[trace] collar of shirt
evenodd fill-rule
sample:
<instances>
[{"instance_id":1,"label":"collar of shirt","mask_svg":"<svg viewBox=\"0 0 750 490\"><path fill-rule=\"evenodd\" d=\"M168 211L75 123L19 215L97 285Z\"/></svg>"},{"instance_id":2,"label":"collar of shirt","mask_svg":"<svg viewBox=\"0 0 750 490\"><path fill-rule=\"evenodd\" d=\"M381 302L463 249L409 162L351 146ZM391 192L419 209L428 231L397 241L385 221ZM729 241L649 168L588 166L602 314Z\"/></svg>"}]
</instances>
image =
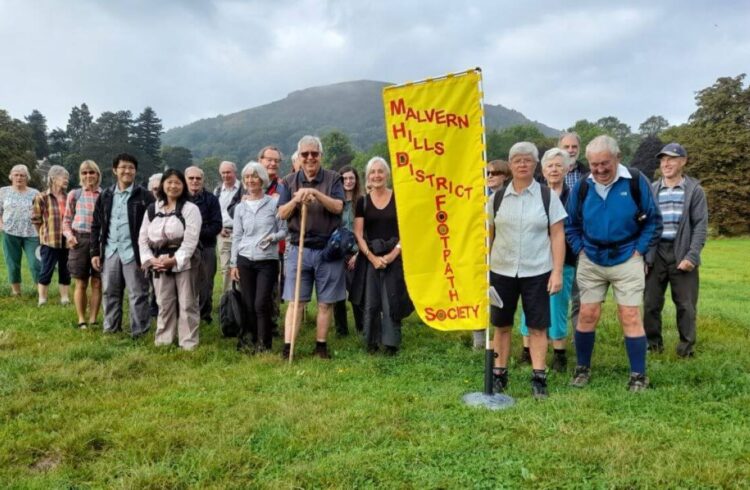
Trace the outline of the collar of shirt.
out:
<instances>
[{"instance_id":1,"label":"collar of shirt","mask_svg":"<svg viewBox=\"0 0 750 490\"><path fill-rule=\"evenodd\" d=\"M527 192L533 195L537 193L540 188L540 184L536 180L532 180L529 186L522 190L521 193L516 192L511 180L511 184L507 187L505 195L507 196L509 194L520 195Z\"/></svg>"},{"instance_id":2,"label":"collar of shirt","mask_svg":"<svg viewBox=\"0 0 750 490\"><path fill-rule=\"evenodd\" d=\"M684 188L685 179L684 175L678 183L671 187L667 186L665 182L664 178L660 179L659 189L664 188L676 189L677 188Z\"/></svg>"},{"instance_id":3,"label":"collar of shirt","mask_svg":"<svg viewBox=\"0 0 750 490\"><path fill-rule=\"evenodd\" d=\"M221 192L234 191L235 191L239 188L240 182L239 184L239 180L235 180L234 184L230 187L225 187L227 186L223 183L222 182L221 188Z\"/></svg>"},{"instance_id":4,"label":"collar of shirt","mask_svg":"<svg viewBox=\"0 0 750 490\"><path fill-rule=\"evenodd\" d=\"M615 184L620 178L625 178L630 179L632 178L628 168L621 164L618 164L617 173L614 180L608 184L601 184L594 180L592 173L587 178L588 180L594 182L595 184L604 188L608 188Z\"/></svg>"},{"instance_id":5,"label":"collar of shirt","mask_svg":"<svg viewBox=\"0 0 750 490\"><path fill-rule=\"evenodd\" d=\"M301 183L304 183L315 184L321 181L323 170L324 169L320 168L317 173L312 179L308 179L306 175L303 170L298 171L301 174L299 178L300 178Z\"/></svg>"},{"instance_id":6,"label":"collar of shirt","mask_svg":"<svg viewBox=\"0 0 750 490\"><path fill-rule=\"evenodd\" d=\"M115 184L115 194L130 194L134 188L134 184L131 184L131 185L124 189L125 190L120 190L119 186Z\"/></svg>"}]
</instances>

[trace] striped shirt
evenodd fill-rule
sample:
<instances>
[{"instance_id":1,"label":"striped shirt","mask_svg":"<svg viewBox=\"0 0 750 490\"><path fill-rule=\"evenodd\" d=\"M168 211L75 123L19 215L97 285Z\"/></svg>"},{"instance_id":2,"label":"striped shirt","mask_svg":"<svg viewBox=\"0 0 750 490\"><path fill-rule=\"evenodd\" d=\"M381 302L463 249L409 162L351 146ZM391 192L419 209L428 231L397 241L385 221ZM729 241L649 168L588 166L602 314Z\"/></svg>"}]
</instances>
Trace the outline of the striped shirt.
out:
<instances>
[{"instance_id":1,"label":"striped shirt","mask_svg":"<svg viewBox=\"0 0 750 490\"><path fill-rule=\"evenodd\" d=\"M32 211L31 221L35 226L39 226L39 235L40 243L51 248L65 248L62 231L62 220L65 210L65 200L58 201L58 199L48 190L35 196Z\"/></svg>"},{"instance_id":2,"label":"striped shirt","mask_svg":"<svg viewBox=\"0 0 750 490\"><path fill-rule=\"evenodd\" d=\"M683 212L685 195L684 178L673 187L667 187L663 180L658 193L658 204L662 214L663 220L663 230L661 239L667 241L674 241Z\"/></svg>"},{"instance_id":3,"label":"striped shirt","mask_svg":"<svg viewBox=\"0 0 750 490\"><path fill-rule=\"evenodd\" d=\"M66 238L73 237L73 232L82 233L90 233L93 220L93 215L95 204L101 192L101 187L91 191L82 189L78 189L70 191L67 197L66 204L66 209L63 220L63 233Z\"/></svg>"}]
</instances>

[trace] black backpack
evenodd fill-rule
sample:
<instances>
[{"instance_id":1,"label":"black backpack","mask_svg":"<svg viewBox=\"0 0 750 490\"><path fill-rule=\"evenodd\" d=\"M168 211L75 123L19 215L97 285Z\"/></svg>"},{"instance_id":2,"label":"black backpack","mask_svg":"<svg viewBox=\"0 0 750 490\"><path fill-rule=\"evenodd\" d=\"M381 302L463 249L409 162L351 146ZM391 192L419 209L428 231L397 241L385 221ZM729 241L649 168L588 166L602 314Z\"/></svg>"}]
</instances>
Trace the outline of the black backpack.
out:
<instances>
[{"instance_id":1,"label":"black backpack","mask_svg":"<svg viewBox=\"0 0 750 490\"><path fill-rule=\"evenodd\" d=\"M639 226L639 228L643 226L647 218L646 214L643 210L641 203L641 198L640 179L641 173L638 169L631 167L627 167L631 177L629 182L630 194L637 208L635 219ZM577 211L577 218L579 223L583 223L583 205L588 193L589 184L587 179L588 175L584 175L579 182L577 197L578 206Z\"/></svg>"},{"instance_id":2,"label":"black backpack","mask_svg":"<svg viewBox=\"0 0 750 490\"><path fill-rule=\"evenodd\" d=\"M224 337L236 337L240 334L241 327L244 322L244 310L242 304L241 292L236 289L236 283L232 280L232 287L223 293L221 297L219 309L220 330Z\"/></svg>"},{"instance_id":3,"label":"black backpack","mask_svg":"<svg viewBox=\"0 0 750 490\"><path fill-rule=\"evenodd\" d=\"M541 195L545 213L547 218L547 230L549 235L550 218L549 215L549 211L551 196L549 187L543 184L540 184ZM496 215L501 205L508 186L511 185L512 180L505 186L495 192L493 202L494 215Z\"/></svg>"},{"instance_id":4,"label":"black backpack","mask_svg":"<svg viewBox=\"0 0 750 490\"><path fill-rule=\"evenodd\" d=\"M155 217L166 217L171 215L171 213L167 214L162 212L156 213L155 208L155 203L150 203L147 208L147 214L149 218L149 221L153 221ZM174 216L177 217L182 224L185 229L185 221L184 217L182 213L182 209L186 200L179 200L176 205L174 213Z\"/></svg>"}]
</instances>

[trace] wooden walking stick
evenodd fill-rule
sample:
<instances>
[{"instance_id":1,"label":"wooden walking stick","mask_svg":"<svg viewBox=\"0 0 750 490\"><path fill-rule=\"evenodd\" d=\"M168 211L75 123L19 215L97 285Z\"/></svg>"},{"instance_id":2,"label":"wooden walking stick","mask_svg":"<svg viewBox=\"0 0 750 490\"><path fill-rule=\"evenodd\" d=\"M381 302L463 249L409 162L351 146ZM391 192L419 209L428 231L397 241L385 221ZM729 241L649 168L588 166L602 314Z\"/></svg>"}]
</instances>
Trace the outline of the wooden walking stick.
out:
<instances>
[{"instance_id":1,"label":"wooden walking stick","mask_svg":"<svg viewBox=\"0 0 750 490\"><path fill-rule=\"evenodd\" d=\"M301 281L301 275L303 256L304 241L307 213L307 204L302 202L300 228L296 271L293 307L292 320L292 332L290 346L289 364L292 363L294 355L295 342L297 334L297 327L299 308L299 301Z\"/></svg>"}]
</instances>

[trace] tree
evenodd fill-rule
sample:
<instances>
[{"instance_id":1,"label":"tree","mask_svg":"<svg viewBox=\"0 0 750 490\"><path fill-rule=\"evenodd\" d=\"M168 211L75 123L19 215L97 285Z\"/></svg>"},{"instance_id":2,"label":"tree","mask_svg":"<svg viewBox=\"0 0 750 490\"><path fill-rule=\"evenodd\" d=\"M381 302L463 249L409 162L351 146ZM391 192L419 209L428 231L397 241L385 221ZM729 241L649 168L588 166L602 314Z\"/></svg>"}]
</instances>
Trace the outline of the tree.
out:
<instances>
[{"instance_id":1,"label":"tree","mask_svg":"<svg viewBox=\"0 0 750 490\"><path fill-rule=\"evenodd\" d=\"M161 150L161 157L164 164L164 170L171 168L174 168L183 171L189 166L193 165L193 159L192 152L187 148L179 146L164 146Z\"/></svg>"},{"instance_id":2,"label":"tree","mask_svg":"<svg viewBox=\"0 0 750 490\"><path fill-rule=\"evenodd\" d=\"M665 117L656 115L652 115L639 125L639 134L644 137L653 136L657 136L669 127L669 123Z\"/></svg>"},{"instance_id":3,"label":"tree","mask_svg":"<svg viewBox=\"0 0 750 490\"><path fill-rule=\"evenodd\" d=\"M28 125L20 120L11 118L7 111L0 109L0 185L8 185L10 171L13 166L20 164L26 165L32 175L32 181L38 181L35 177L36 161L34 150L34 142L31 131Z\"/></svg>"},{"instance_id":4,"label":"tree","mask_svg":"<svg viewBox=\"0 0 750 490\"><path fill-rule=\"evenodd\" d=\"M688 163L686 170L692 175L700 179L707 195L710 223L719 234L744 234L750 232L750 188L747 184L747 173L750 168L748 157L750 153L750 87L744 87L745 73L734 77L721 77L712 86L699 91L696 96L697 109L690 117L688 124L668 129L662 136L665 141L677 141L684 145L688 153Z\"/></svg>"},{"instance_id":5,"label":"tree","mask_svg":"<svg viewBox=\"0 0 750 490\"><path fill-rule=\"evenodd\" d=\"M34 109L30 115L25 117L31 131L32 138L34 145L34 149L37 160L41 160L49 155L49 149L47 141L47 122L45 117L38 110Z\"/></svg>"},{"instance_id":6,"label":"tree","mask_svg":"<svg viewBox=\"0 0 750 490\"><path fill-rule=\"evenodd\" d=\"M579 136L581 140L580 149L580 154L579 159L587 162L585 155L585 147L596 137L605 134L605 130L596 124L585 119L576 121L573 127L567 128L567 132L576 132Z\"/></svg>"},{"instance_id":7,"label":"tree","mask_svg":"<svg viewBox=\"0 0 750 490\"><path fill-rule=\"evenodd\" d=\"M656 135L650 135L645 137L634 154L630 165L640 170L649 180L653 180L655 172L659 167L659 160L656 156L664 144Z\"/></svg>"},{"instance_id":8,"label":"tree","mask_svg":"<svg viewBox=\"0 0 750 490\"><path fill-rule=\"evenodd\" d=\"M331 131L323 136L321 139L324 151L322 163L324 167L336 170L350 163L354 157L355 153L347 136L339 131Z\"/></svg>"},{"instance_id":9,"label":"tree","mask_svg":"<svg viewBox=\"0 0 750 490\"><path fill-rule=\"evenodd\" d=\"M637 147L640 143L640 138L632 134L630 127L626 124L621 122L617 117L612 116L608 116L599 119L595 124L602 129L604 133L616 139L620 148L621 154L621 159L624 164L628 164Z\"/></svg>"},{"instance_id":10,"label":"tree","mask_svg":"<svg viewBox=\"0 0 750 490\"><path fill-rule=\"evenodd\" d=\"M200 166L204 172L204 187L210 191L212 191L220 182L219 168L220 164L223 160L219 157L205 157L201 162Z\"/></svg>"},{"instance_id":11,"label":"tree","mask_svg":"<svg viewBox=\"0 0 750 490\"><path fill-rule=\"evenodd\" d=\"M150 107L146 107L135 121L132 130L132 141L133 145L138 151L139 162L143 164L144 170L153 173L162 166L161 153L161 136L163 132L161 121L156 115L155 111Z\"/></svg>"},{"instance_id":12,"label":"tree","mask_svg":"<svg viewBox=\"0 0 750 490\"><path fill-rule=\"evenodd\" d=\"M76 172L82 160L90 159L95 161L103 168L109 167L111 162L116 155L123 152L134 154L136 149L131 143L131 137L132 115L130 111L111 112L107 111L102 113L87 131L79 152L71 152L65 160L65 167L71 172ZM104 185L110 185L114 180L114 176L109 172L104 171L102 175ZM142 183L148 176L139 165L137 180Z\"/></svg>"},{"instance_id":13,"label":"tree","mask_svg":"<svg viewBox=\"0 0 750 490\"><path fill-rule=\"evenodd\" d=\"M546 150L554 146L557 141L553 138L548 138L534 125L529 124L525 125L516 125L505 128L501 130L491 130L487 136L487 160L504 159L508 158L509 151L513 144L523 141L528 141L534 143L538 148L541 156Z\"/></svg>"},{"instance_id":14,"label":"tree","mask_svg":"<svg viewBox=\"0 0 750 490\"><path fill-rule=\"evenodd\" d=\"M387 161L390 161L390 155L387 141L384 140L374 144L367 150L363 152L357 152L352 160L349 164L357 170L362 178L364 179L364 175L365 167L368 161L375 156L379 156L383 158Z\"/></svg>"},{"instance_id":15,"label":"tree","mask_svg":"<svg viewBox=\"0 0 750 490\"><path fill-rule=\"evenodd\" d=\"M56 128L50 132L48 137L49 159L54 164L63 165L65 158L70 150L70 141L65 131L60 128Z\"/></svg>"},{"instance_id":16,"label":"tree","mask_svg":"<svg viewBox=\"0 0 750 490\"><path fill-rule=\"evenodd\" d=\"M70 140L70 150L75 153L80 153L86 138L93 122L93 118L90 113L87 105L83 103L80 108L74 106L71 111L67 125L66 132Z\"/></svg>"}]
</instances>

